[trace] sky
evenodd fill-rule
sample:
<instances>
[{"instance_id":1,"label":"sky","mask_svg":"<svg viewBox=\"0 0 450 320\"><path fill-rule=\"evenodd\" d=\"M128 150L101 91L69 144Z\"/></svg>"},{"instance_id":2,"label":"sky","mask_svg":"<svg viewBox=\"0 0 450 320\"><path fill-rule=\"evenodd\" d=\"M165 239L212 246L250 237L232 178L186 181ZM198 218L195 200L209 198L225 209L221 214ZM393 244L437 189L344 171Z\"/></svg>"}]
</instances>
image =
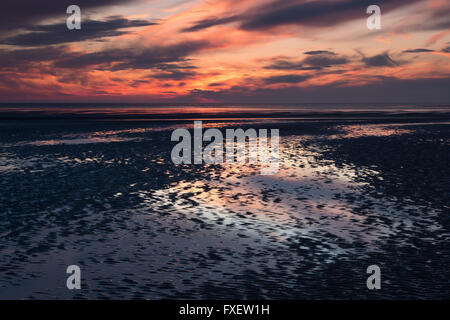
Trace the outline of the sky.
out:
<instances>
[{"instance_id":1,"label":"sky","mask_svg":"<svg viewBox=\"0 0 450 320\"><path fill-rule=\"evenodd\" d=\"M0 102L55 102L244 103L379 102L450 103L450 0L171 0L15 0L0 10ZM68 6L74 4L81 8L81 30L69 30L66 25ZM369 5L378 5L381 10L381 29L369 30L365 24L370 15L365 12Z\"/></svg>"}]
</instances>

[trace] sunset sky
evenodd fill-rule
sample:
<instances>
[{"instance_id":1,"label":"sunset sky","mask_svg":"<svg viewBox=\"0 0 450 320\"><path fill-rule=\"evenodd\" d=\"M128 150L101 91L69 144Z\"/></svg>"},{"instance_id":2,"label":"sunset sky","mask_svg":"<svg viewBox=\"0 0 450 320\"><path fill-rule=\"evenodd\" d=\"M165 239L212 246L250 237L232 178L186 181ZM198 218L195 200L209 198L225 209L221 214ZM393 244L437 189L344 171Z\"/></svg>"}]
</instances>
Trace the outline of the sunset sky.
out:
<instances>
[{"instance_id":1,"label":"sunset sky","mask_svg":"<svg viewBox=\"0 0 450 320\"><path fill-rule=\"evenodd\" d=\"M145 102L272 102L450 102L450 0L321 0L317 1L299 0L83 0L16 0L3 5L0 11L0 102L16 101ZM81 30L68 30L66 26L66 8L72 4L79 5L82 15ZM366 7L375 4L381 7L382 30L368 30Z\"/></svg>"}]
</instances>

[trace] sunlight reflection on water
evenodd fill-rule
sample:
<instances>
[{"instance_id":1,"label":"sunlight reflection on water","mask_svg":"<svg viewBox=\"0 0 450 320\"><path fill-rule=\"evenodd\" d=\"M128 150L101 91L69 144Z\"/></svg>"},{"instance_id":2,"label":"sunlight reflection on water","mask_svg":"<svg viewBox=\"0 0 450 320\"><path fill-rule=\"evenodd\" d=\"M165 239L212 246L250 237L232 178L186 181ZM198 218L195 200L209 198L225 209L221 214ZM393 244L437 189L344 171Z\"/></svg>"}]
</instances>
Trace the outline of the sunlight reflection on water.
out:
<instances>
[{"instance_id":1,"label":"sunlight reflection on water","mask_svg":"<svg viewBox=\"0 0 450 320\"><path fill-rule=\"evenodd\" d=\"M281 240L292 236L299 235L327 243L331 256L346 252L336 244L336 237L348 243L361 242L371 244L370 250L377 250L379 242L406 231L411 231L420 220L427 220L427 228L435 230L441 228L431 218L436 214L431 211L429 216L421 218L407 215L403 212L410 210L420 210L416 207L408 207L398 208L395 203L386 199L380 200L363 195L363 188L366 184L355 181L357 174L378 175L376 168L358 168L358 174L355 167L350 166L338 167L331 161L318 160L319 151L299 147L307 137L289 136L282 138L280 171L274 176L261 176L257 165L223 164L209 180L199 180L192 182L183 181L167 189L159 190L152 195L152 199L157 198L156 202L151 201L149 205L153 207L179 213L189 217L199 217L225 225L234 224L239 226L253 237L260 239L277 238ZM147 198L143 192L142 197Z\"/></svg>"}]
</instances>

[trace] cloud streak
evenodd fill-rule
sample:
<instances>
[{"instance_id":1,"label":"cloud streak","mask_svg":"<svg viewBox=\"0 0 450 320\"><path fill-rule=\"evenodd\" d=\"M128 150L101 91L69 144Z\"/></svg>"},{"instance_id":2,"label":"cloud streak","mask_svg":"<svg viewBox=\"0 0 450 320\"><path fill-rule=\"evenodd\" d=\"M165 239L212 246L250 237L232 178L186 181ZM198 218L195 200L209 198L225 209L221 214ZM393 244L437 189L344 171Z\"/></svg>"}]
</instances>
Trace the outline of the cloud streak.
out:
<instances>
[{"instance_id":1,"label":"cloud streak","mask_svg":"<svg viewBox=\"0 0 450 320\"><path fill-rule=\"evenodd\" d=\"M154 25L155 23L143 20L130 20L120 17L110 17L103 21L89 20L83 21L82 29L71 32L67 31L66 22L62 23L31 26L25 28L26 33L20 34L0 40L0 44L4 44L28 47L60 44L105 38L106 37L115 37L131 33L131 31L123 31L126 29Z\"/></svg>"},{"instance_id":2,"label":"cloud streak","mask_svg":"<svg viewBox=\"0 0 450 320\"><path fill-rule=\"evenodd\" d=\"M240 29L249 31L260 30L264 30L281 26L292 25L296 25L314 27L329 27L363 17L367 7L373 4L373 0L346 0L326 1L322 0L316 1L295 0L291 1L279 0L275 0L263 5L260 5L240 14L220 17L210 17L196 22L188 28L182 30L186 32L192 32L217 26L232 23L238 23ZM385 13L421 0L380 0L377 4L383 7Z\"/></svg>"},{"instance_id":3,"label":"cloud streak","mask_svg":"<svg viewBox=\"0 0 450 320\"><path fill-rule=\"evenodd\" d=\"M37 1L19 0L9 1L0 11L0 30L4 31L8 31L16 29L26 28L43 20L54 17L60 17L65 19L66 15L66 8L70 5L74 4L72 0L41 0ZM130 0L77 0L76 4L84 9L91 9L122 4L129 4L135 1Z\"/></svg>"}]
</instances>

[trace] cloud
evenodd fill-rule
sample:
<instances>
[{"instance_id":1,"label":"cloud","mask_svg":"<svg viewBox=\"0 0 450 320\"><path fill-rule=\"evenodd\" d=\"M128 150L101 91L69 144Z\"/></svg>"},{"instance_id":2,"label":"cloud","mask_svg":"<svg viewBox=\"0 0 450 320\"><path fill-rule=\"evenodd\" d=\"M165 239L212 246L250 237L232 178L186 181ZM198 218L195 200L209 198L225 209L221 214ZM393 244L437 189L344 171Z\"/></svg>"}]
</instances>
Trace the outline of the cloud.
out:
<instances>
[{"instance_id":1,"label":"cloud","mask_svg":"<svg viewBox=\"0 0 450 320\"><path fill-rule=\"evenodd\" d=\"M88 53L82 53L72 52L68 54L64 57L60 59L54 61L54 66L61 68L80 68L89 67L93 66L100 65L106 68L113 62L121 61L123 59L127 59L127 54L126 50L112 50L108 51L103 51Z\"/></svg>"},{"instance_id":2,"label":"cloud","mask_svg":"<svg viewBox=\"0 0 450 320\"><path fill-rule=\"evenodd\" d=\"M60 17L65 22L67 16L66 11L67 7L74 4L72 0L41 0L37 1L21 0L15 0L3 5L0 11L0 31L5 32L16 29L27 28L31 25L39 22L47 18ZM133 2L133 0L77 0L75 4L81 8L83 17L85 10L99 7L125 4Z\"/></svg>"},{"instance_id":3,"label":"cloud","mask_svg":"<svg viewBox=\"0 0 450 320\"><path fill-rule=\"evenodd\" d=\"M209 28L213 26L227 24L235 21L239 19L239 16L231 16L227 17L219 18L215 17L211 17L203 20L197 21L193 26L182 29L182 32L194 32Z\"/></svg>"},{"instance_id":4,"label":"cloud","mask_svg":"<svg viewBox=\"0 0 450 320\"><path fill-rule=\"evenodd\" d=\"M333 66L334 65L339 65L343 64L348 63L348 59L344 57L335 56L329 55L325 55L321 54L323 55L315 55L309 56L303 60L303 63L308 65L312 67L320 67L320 68Z\"/></svg>"},{"instance_id":5,"label":"cloud","mask_svg":"<svg viewBox=\"0 0 450 320\"><path fill-rule=\"evenodd\" d=\"M133 70L146 69L159 70L157 77L161 79L182 79L194 76L196 67L188 64L188 56L210 46L208 41L186 41L168 45L153 46L146 48L133 48L119 49L109 48L94 52L78 52L70 50L68 46L52 46L29 49L0 50L0 69L5 70L25 71L31 67L46 67L49 71L54 72L59 69L88 69L115 71L131 69Z\"/></svg>"},{"instance_id":6,"label":"cloud","mask_svg":"<svg viewBox=\"0 0 450 320\"><path fill-rule=\"evenodd\" d=\"M233 22L238 22L240 29L249 31L260 30L289 25L298 25L314 27L328 27L347 22L365 16L366 8L374 3L372 0L338 0L332 1L320 0L316 1L296 0L289 1L283 0L277 0L249 9L247 11L239 14L229 15L222 17L212 17L200 20L184 30L191 32L197 31L215 26L227 24ZM377 4L383 8L383 12L386 13L394 9L411 4L422 0L379 0Z\"/></svg>"},{"instance_id":7,"label":"cloud","mask_svg":"<svg viewBox=\"0 0 450 320\"><path fill-rule=\"evenodd\" d=\"M382 53L384 54L379 54L374 56L368 57L363 56L362 60L368 68L369 67L392 67L397 66L400 64L399 63L393 60L388 54L389 53Z\"/></svg>"},{"instance_id":8,"label":"cloud","mask_svg":"<svg viewBox=\"0 0 450 320\"><path fill-rule=\"evenodd\" d=\"M421 53L434 52L434 50L421 48L416 48L418 49L412 49L404 50L403 53Z\"/></svg>"},{"instance_id":9,"label":"cloud","mask_svg":"<svg viewBox=\"0 0 450 320\"><path fill-rule=\"evenodd\" d=\"M450 29L450 22L447 17L445 20L441 20L439 21L435 20L431 20L431 19L424 24L418 25L416 26L415 30L419 31L422 30L446 30Z\"/></svg>"},{"instance_id":10,"label":"cloud","mask_svg":"<svg viewBox=\"0 0 450 320\"><path fill-rule=\"evenodd\" d=\"M313 51L305 52L307 57L300 61L296 61L288 59L289 58L276 59L275 58L273 62L266 66L264 66L264 69L275 70L320 70L324 68L331 67L335 65L340 65L345 64L349 62L348 57L340 56L333 52L322 50L317 51Z\"/></svg>"},{"instance_id":11,"label":"cloud","mask_svg":"<svg viewBox=\"0 0 450 320\"><path fill-rule=\"evenodd\" d=\"M151 82L149 80L145 80L141 79L142 80L133 80L129 85L134 88L137 88L138 87L142 84L147 84Z\"/></svg>"},{"instance_id":12,"label":"cloud","mask_svg":"<svg viewBox=\"0 0 450 320\"><path fill-rule=\"evenodd\" d=\"M264 66L264 69L275 70L317 70L321 69L320 67L316 67L306 66L301 62L296 62L290 61L283 59L279 60L277 60L266 66Z\"/></svg>"},{"instance_id":13,"label":"cloud","mask_svg":"<svg viewBox=\"0 0 450 320\"><path fill-rule=\"evenodd\" d=\"M209 41L203 40L199 40L197 41L186 41L170 45L162 46L154 46L147 48L136 54L133 50L126 50L126 57L120 55L121 62L113 67L112 70L135 69L146 69L153 68L160 65L161 63L165 63L185 61L186 57L201 50L209 47L210 45Z\"/></svg>"},{"instance_id":14,"label":"cloud","mask_svg":"<svg viewBox=\"0 0 450 320\"><path fill-rule=\"evenodd\" d=\"M215 82L213 83L208 84L209 87L217 87L226 85L226 83Z\"/></svg>"},{"instance_id":15,"label":"cloud","mask_svg":"<svg viewBox=\"0 0 450 320\"><path fill-rule=\"evenodd\" d=\"M171 70L178 69L176 70L183 69L196 69L197 67L188 64L170 63L164 63L157 65L157 68L161 70Z\"/></svg>"},{"instance_id":16,"label":"cloud","mask_svg":"<svg viewBox=\"0 0 450 320\"><path fill-rule=\"evenodd\" d=\"M63 58L67 52L66 48L62 47L55 48L51 47L46 47L44 48L26 49L12 50L14 51L4 50L0 50L0 68L21 68L30 63L50 62L51 61Z\"/></svg>"},{"instance_id":17,"label":"cloud","mask_svg":"<svg viewBox=\"0 0 450 320\"><path fill-rule=\"evenodd\" d=\"M190 78L198 74L195 72L189 72L178 70L172 70L172 71L165 73L159 73L151 76L151 77L159 79L170 80L183 80L187 78Z\"/></svg>"},{"instance_id":18,"label":"cloud","mask_svg":"<svg viewBox=\"0 0 450 320\"><path fill-rule=\"evenodd\" d=\"M450 100L450 78L430 78L408 79L400 79L393 77L384 77L383 80L361 85L349 84L345 86L334 84L310 87L303 87L293 86L282 88L261 88L254 90L250 88L243 86L226 90L210 91L212 90L197 90L190 95L183 97L183 102L190 98L194 99L208 99L218 101L225 103L263 103L267 104L294 103L360 103L364 102L377 103L427 103L431 102L438 103L448 103Z\"/></svg>"},{"instance_id":19,"label":"cloud","mask_svg":"<svg viewBox=\"0 0 450 320\"><path fill-rule=\"evenodd\" d=\"M122 29L147 26L155 24L155 23L143 20L130 20L120 17L110 17L103 21L89 20L83 21L81 30L72 31L68 30L65 22L61 23L44 25L30 26L26 28L27 32L4 39L0 41L1 44L15 45L20 46L40 46L58 44L105 38L106 37L118 36L130 33L129 31L122 31Z\"/></svg>"},{"instance_id":20,"label":"cloud","mask_svg":"<svg viewBox=\"0 0 450 320\"><path fill-rule=\"evenodd\" d=\"M315 51L308 51L303 54L308 55L319 55L324 54L335 55L335 53L327 50L317 50Z\"/></svg>"},{"instance_id":21,"label":"cloud","mask_svg":"<svg viewBox=\"0 0 450 320\"><path fill-rule=\"evenodd\" d=\"M200 40L198 41L187 41L164 46L153 46L148 48L140 49L129 48L125 49L111 49L97 52L82 54L73 54L66 58L61 59L55 63L55 66L62 68L81 68L85 67L98 66L103 69L114 71L130 69L152 69L169 68L174 67L167 63L180 62L184 62L188 56L209 46L209 42Z\"/></svg>"},{"instance_id":22,"label":"cloud","mask_svg":"<svg viewBox=\"0 0 450 320\"><path fill-rule=\"evenodd\" d=\"M331 26L361 17L361 13L364 12L367 7L372 4L373 0L351 0L329 1L295 1L286 3L286 1L278 0L263 6L256 10L256 14L252 15L242 23L241 28L247 30L253 30L264 29L284 25L293 25L291 24L319 27ZM413 1L393 0L388 2L384 0L392 7L400 6ZM386 5L384 11L390 10Z\"/></svg>"},{"instance_id":23,"label":"cloud","mask_svg":"<svg viewBox=\"0 0 450 320\"><path fill-rule=\"evenodd\" d=\"M279 76L274 76L268 77L263 79L266 84L282 84L280 83L289 84L294 84L303 82L311 77L312 76L306 75L277 75Z\"/></svg>"}]
</instances>

